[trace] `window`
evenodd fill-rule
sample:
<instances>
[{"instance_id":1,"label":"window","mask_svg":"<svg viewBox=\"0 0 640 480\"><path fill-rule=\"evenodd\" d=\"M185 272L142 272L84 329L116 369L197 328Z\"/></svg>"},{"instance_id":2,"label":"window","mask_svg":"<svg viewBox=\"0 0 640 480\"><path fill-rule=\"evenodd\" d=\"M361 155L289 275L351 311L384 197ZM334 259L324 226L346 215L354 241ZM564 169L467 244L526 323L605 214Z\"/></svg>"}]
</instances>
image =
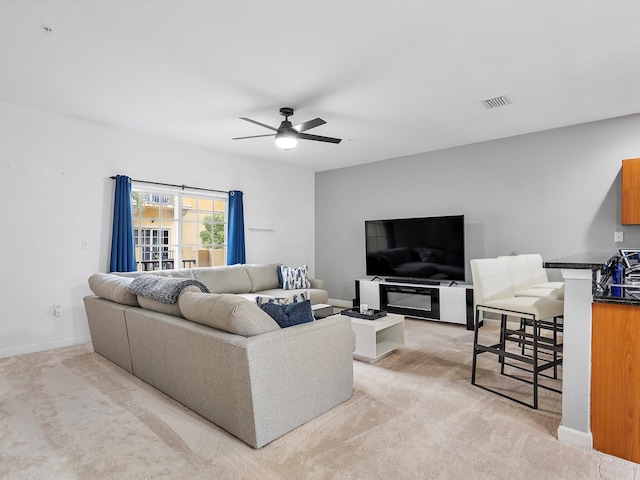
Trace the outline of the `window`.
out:
<instances>
[{"instance_id":1,"label":"window","mask_svg":"<svg viewBox=\"0 0 640 480\"><path fill-rule=\"evenodd\" d=\"M218 266L226 264L227 230L227 197L213 194L193 194L181 191L151 188L143 184L132 183L132 201L136 259L138 266L138 271L159 270L198 266Z\"/></svg>"},{"instance_id":2,"label":"window","mask_svg":"<svg viewBox=\"0 0 640 480\"><path fill-rule=\"evenodd\" d=\"M147 261L160 258L165 259L169 257L169 247L168 249L170 232L168 229L150 229L144 228L142 229L134 229L134 237L136 241L136 247L139 247L140 255L139 260Z\"/></svg>"}]
</instances>

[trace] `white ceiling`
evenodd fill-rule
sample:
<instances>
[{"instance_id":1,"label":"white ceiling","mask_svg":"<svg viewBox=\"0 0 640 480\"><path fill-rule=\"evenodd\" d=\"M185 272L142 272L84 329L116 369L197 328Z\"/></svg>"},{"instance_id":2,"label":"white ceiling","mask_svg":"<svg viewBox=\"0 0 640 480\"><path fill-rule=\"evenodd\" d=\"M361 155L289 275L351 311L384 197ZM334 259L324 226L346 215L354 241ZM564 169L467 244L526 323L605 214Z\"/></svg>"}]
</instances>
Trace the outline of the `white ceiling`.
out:
<instances>
[{"instance_id":1,"label":"white ceiling","mask_svg":"<svg viewBox=\"0 0 640 480\"><path fill-rule=\"evenodd\" d=\"M274 161L320 171L640 112L640 1L70 1L6 1L0 1L0 100L199 145L224 153ZM283 119L277 111L283 106L295 107L294 124L320 117L328 123L307 133L344 138L340 145L301 140L294 151L277 150L271 137L233 141L232 137L272 133L237 117L247 117L277 127ZM480 100L506 94L514 103L497 109L487 110ZM45 35L40 26L49 26L53 32Z\"/></svg>"}]
</instances>

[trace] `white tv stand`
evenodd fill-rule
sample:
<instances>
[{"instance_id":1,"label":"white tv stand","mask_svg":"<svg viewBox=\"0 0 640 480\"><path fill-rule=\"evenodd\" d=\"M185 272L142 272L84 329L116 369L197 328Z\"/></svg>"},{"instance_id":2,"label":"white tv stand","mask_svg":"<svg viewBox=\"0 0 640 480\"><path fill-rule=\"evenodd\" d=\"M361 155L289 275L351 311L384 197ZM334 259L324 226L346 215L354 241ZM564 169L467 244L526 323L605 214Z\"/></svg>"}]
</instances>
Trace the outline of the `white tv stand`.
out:
<instances>
[{"instance_id":1,"label":"white tv stand","mask_svg":"<svg viewBox=\"0 0 640 480\"><path fill-rule=\"evenodd\" d=\"M468 330L472 330L474 314L473 307L473 285L456 284L449 286L449 282L439 285L393 282L363 278L355 281L356 287L356 305L367 304L369 308L380 309L412 317L465 325Z\"/></svg>"}]
</instances>

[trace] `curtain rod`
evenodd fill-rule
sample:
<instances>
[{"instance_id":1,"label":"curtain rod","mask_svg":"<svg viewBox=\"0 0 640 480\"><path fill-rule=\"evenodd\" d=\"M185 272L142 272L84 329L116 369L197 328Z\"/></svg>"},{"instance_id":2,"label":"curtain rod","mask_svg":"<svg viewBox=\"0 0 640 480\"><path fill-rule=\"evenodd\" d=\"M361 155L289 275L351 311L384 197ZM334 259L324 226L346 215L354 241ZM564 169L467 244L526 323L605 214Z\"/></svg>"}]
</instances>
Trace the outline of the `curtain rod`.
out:
<instances>
[{"instance_id":1,"label":"curtain rod","mask_svg":"<svg viewBox=\"0 0 640 480\"><path fill-rule=\"evenodd\" d=\"M183 190L187 189L194 190L206 191L220 193L229 194L229 191L224 191L220 190L203 188L187 186L188 185L181 185L164 183L148 181L142 180L130 179L130 181L138 183L142 183L154 185L174 187L180 188ZM111 176L110 178L115 180L117 176Z\"/></svg>"}]
</instances>

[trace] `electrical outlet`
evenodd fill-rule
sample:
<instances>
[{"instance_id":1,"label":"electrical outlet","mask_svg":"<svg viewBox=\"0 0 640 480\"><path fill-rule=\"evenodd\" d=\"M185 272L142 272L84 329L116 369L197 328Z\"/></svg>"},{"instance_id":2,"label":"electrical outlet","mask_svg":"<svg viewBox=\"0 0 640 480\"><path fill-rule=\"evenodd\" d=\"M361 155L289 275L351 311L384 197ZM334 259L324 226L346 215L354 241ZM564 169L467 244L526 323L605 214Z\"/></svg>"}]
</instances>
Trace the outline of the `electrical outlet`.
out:
<instances>
[{"instance_id":1,"label":"electrical outlet","mask_svg":"<svg viewBox=\"0 0 640 480\"><path fill-rule=\"evenodd\" d=\"M90 248L89 244L89 240L87 239L82 239L82 249L88 249Z\"/></svg>"},{"instance_id":2,"label":"electrical outlet","mask_svg":"<svg viewBox=\"0 0 640 480\"><path fill-rule=\"evenodd\" d=\"M624 241L623 238L624 238L623 233L622 231L618 231L614 232L614 242L615 242L619 243Z\"/></svg>"},{"instance_id":3,"label":"electrical outlet","mask_svg":"<svg viewBox=\"0 0 640 480\"><path fill-rule=\"evenodd\" d=\"M61 305L57 304L54 304L53 308L54 316L57 317L61 317L62 315L62 309Z\"/></svg>"}]
</instances>

